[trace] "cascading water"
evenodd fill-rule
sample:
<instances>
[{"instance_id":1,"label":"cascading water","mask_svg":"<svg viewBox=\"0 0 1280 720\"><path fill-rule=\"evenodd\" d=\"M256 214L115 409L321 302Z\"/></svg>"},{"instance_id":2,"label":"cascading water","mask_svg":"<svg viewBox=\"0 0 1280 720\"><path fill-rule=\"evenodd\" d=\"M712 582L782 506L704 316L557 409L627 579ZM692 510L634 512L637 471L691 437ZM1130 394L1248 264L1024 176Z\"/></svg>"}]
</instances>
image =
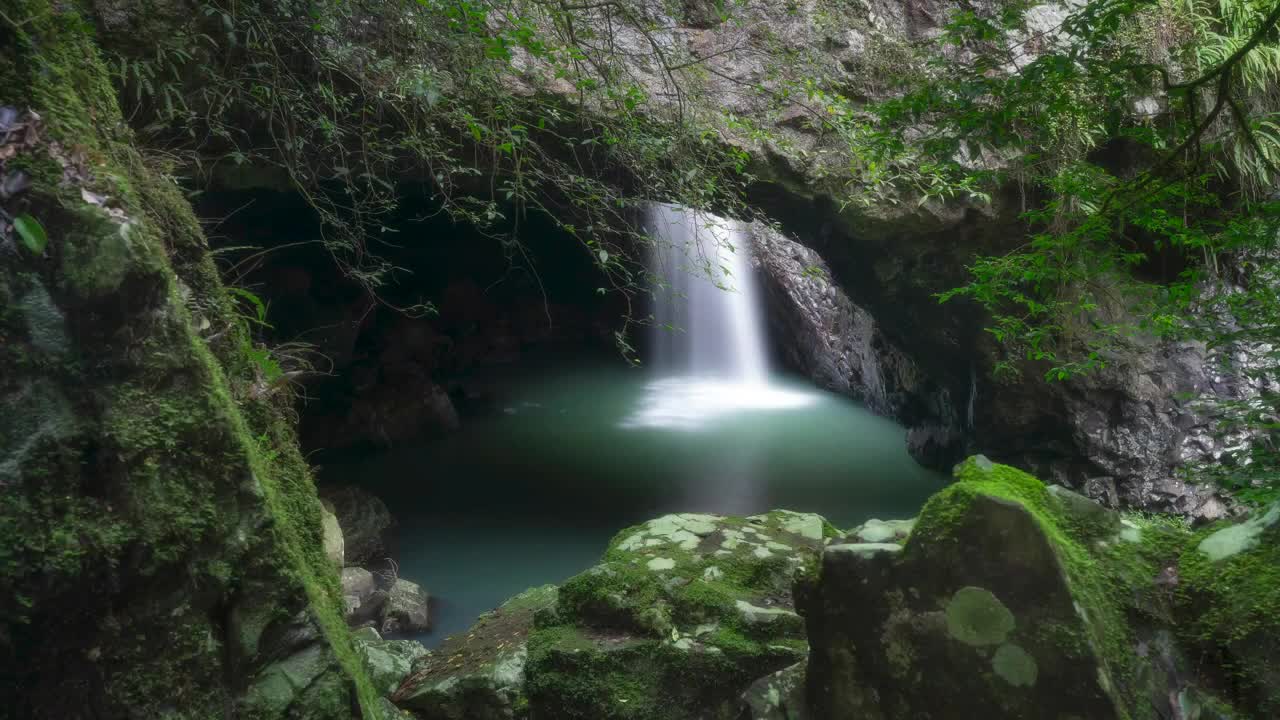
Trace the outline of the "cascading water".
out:
<instances>
[{"instance_id":1,"label":"cascading water","mask_svg":"<svg viewBox=\"0 0 1280 720\"><path fill-rule=\"evenodd\" d=\"M702 375L754 384L767 383L767 355L750 263L749 236L737 222L668 205L654 205L649 212L647 229L654 243L651 253L651 270L661 283L655 295L654 368L664 375Z\"/></svg>"},{"instance_id":2,"label":"cascading water","mask_svg":"<svg viewBox=\"0 0 1280 720\"><path fill-rule=\"evenodd\" d=\"M816 401L816 396L776 388L770 384L763 314L756 292L750 261L750 236L740 222L676 206L655 204L648 209L646 228L653 243L649 264L658 284L654 299L653 366L657 376L637 411L623 422L623 427L661 427L697 430L712 421L744 411L796 408Z\"/></svg>"}]
</instances>

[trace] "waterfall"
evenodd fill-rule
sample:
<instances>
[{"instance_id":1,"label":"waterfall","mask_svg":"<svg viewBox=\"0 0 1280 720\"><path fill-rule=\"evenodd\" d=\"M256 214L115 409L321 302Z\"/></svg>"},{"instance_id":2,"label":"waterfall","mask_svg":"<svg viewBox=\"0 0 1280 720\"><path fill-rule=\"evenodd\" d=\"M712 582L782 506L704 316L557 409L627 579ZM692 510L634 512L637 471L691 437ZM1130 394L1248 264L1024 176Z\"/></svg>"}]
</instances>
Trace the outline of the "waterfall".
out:
<instances>
[{"instance_id":1,"label":"waterfall","mask_svg":"<svg viewBox=\"0 0 1280 720\"><path fill-rule=\"evenodd\" d=\"M662 374L711 376L753 384L767 384L767 355L762 327L763 323L750 262L749 236L742 223L670 205L653 205L648 214L646 229L654 243L651 253L651 268L662 284L655 293L654 368Z\"/></svg>"},{"instance_id":2,"label":"waterfall","mask_svg":"<svg viewBox=\"0 0 1280 720\"><path fill-rule=\"evenodd\" d=\"M817 402L818 395L779 388L770 383L763 310L757 295L751 261L750 234L741 222L677 206L656 204L649 207L644 226L652 242L649 267L655 279L651 366L656 376L636 411L622 423L623 427L698 429L714 421L735 417L743 412L794 408Z\"/></svg>"}]
</instances>

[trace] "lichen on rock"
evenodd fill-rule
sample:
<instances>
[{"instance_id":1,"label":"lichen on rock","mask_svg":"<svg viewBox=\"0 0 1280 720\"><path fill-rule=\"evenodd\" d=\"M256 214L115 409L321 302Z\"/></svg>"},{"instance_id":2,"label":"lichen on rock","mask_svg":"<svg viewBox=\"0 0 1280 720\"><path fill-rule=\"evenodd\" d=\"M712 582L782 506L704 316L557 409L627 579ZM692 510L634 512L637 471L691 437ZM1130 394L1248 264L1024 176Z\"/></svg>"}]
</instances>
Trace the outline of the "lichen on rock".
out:
<instances>
[{"instance_id":1,"label":"lichen on rock","mask_svg":"<svg viewBox=\"0 0 1280 720\"><path fill-rule=\"evenodd\" d=\"M961 642L974 646L997 645L1002 644L1015 627L1016 622L1012 613L994 594L984 588L966 586L956 591L946 606L947 629L950 635Z\"/></svg>"}]
</instances>

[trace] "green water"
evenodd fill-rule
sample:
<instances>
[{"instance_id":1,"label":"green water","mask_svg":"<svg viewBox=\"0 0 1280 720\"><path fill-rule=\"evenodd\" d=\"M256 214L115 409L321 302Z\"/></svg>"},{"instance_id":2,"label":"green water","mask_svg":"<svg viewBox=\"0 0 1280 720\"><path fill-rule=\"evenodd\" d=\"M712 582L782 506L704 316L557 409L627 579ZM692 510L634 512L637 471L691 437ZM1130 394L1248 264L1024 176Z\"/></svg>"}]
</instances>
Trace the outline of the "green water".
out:
<instances>
[{"instance_id":1,"label":"green water","mask_svg":"<svg viewBox=\"0 0 1280 720\"><path fill-rule=\"evenodd\" d=\"M612 536L624 527L670 512L754 513L779 508L820 513L842 529L872 518L913 517L928 496L943 486L944 477L917 465L906 453L903 428L841 397L818 391L800 380L781 378L766 388L683 382L657 384L643 371L604 363L568 369L562 364L486 381L498 404L489 413L466 419L460 432L429 444L328 465L322 472L327 480L361 484L383 498L399 521L396 542L400 574L423 585L436 599L433 633L421 639L429 645L468 627L478 615L529 586L561 581L595 563Z\"/></svg>"}]
</instances>

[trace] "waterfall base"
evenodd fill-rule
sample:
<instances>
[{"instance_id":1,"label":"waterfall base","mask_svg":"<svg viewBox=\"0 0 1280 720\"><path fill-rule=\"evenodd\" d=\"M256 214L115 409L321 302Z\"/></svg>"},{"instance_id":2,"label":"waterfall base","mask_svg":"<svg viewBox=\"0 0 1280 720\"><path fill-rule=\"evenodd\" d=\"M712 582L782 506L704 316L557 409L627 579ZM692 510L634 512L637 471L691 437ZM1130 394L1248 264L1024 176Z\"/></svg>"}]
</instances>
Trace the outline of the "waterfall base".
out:
<instances>
[{"instance_id":1,"label":"waterfall base","mask_svg":"<svg viewBox=\"0 0 1280 720\"><path fill-rule=\"evenodd\" d=\"M618 425L625 429L646 428L680 430L700 430L741 413L749 413L796 409L815 404L822 398L818 393L794 390L765 382L756 382L701 376L675 376L657 379L648 383L636 410Z\"/></svg>"}]
</instances>

